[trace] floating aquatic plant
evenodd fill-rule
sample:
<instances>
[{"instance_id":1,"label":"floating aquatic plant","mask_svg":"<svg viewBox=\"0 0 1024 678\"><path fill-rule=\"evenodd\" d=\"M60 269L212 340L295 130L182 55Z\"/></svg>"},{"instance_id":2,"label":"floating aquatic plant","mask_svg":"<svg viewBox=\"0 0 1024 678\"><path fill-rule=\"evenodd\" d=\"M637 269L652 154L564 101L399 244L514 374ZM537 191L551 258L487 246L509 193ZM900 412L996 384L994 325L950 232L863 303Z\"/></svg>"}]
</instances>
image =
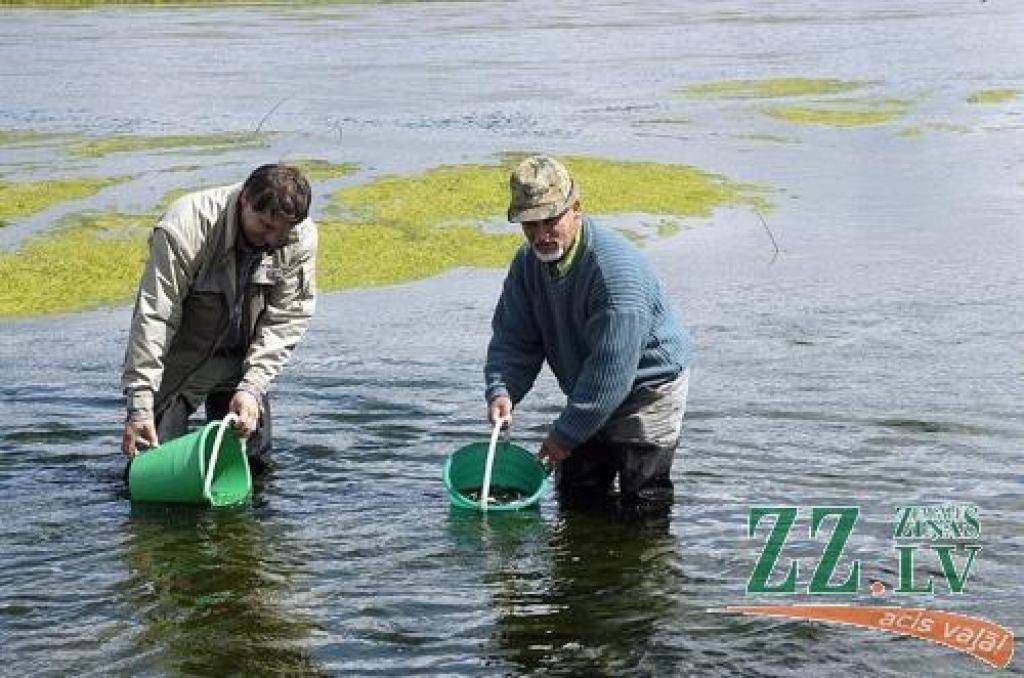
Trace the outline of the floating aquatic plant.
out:
<instances>
[{"instance_id":1,"label":"floating aquatic plant","mask_svg":"<svg viewBox=\"0 0 1024 678\"><path fill-rule=\"evenodd\" d=\"M523 240L517 226L505 224L508 171L522 155L507 155L494 164L445 165L419 174L385 176L334 191L320 221L318 286L323 290L395 283L428 277L458 266L503 267ZM85 214L63 220L56 231L32 238L16 252L0 252L0 276L11 291L0 300L0 316L65 312L130 301L146 257L146 238L158 212L145 214ZM665 236L676 231L671 224L686 217L706 217L719 206L746 204L763 211L769 208L766 188L740 183L687 166L586 157L562 158L581 183L584 209L594 215L650 214L663 220L656 230Z\"/></svg>"},{"instance_id":2,"label":"floating aquatic plant","mask_svg":"<svg viewBox=\"0 0 1024 678\"><path fill-rule=\"evenodd\" d=\"M100 157L114 153L163 150L189 149L195 151L224 152L245 148L256 148L268 146L268 135L245 132L202 135L117 135L76 141L69 144L67 149L70 154L82 157Z\"/></svg>"},{"instance_id":3,"label":"floating aquatic plant","mask_svg":"<svg viewBox=\"0 0 1024 678\"><path fill-rule=\"evenodd\" d=\"M135 214L108 212L81 213L67 216L52 231L30 238L16 251L0 252L0 280L4 280L7 294L0 296L0 316L19 316L74 311L129 301L134 293L147 255L147 238L161 212L169 203L192 189L176 189L163 196L150 212ZM323 172L330 172L329 163L316 162ZM0 188L0 206L7 204ZM339 166L338 172L351 170L351 166Z\"/></svg>"},{"instance_id":4,"label":"floating aquatic plant","mask_svg":"<svg viewBox=\"0 0 1024 678\"><path fill-rule=\"evenodd\" d=\"M781 105L762 108L764 114L770 117L792 123L821 125L840 127L862 127L888 124L902 117L909 108L909 103L899 100L883 100L878 102L864 102L859 105L851 105L847 102L836 102L831 105L825 104L809 106Z\"/></svg>"},{"instance_id":5,"label":"floating aquatic plant","mask_svg":"<svg viewBox=\"0 0 1024 678\"><path fill-rule=\"evenodd\" d=\"M89 197L105 187L125 180L125 177L111 177L109 178L80 178L33 182L14 182L0 181L0 228L13 219L26 217L61 202Z\"/></svg>"},{"instance_id":6,"label":"floating aquatic plant","mask_svg":"<svg viewBox=\"0 0 1024 678\"><path fill-rule=\"evenodd\" d=\"M127 301L135 291L146 255L146 239L153 220L141 215L96 214L92 215L75 215L62 220L57 233L30 238L18 251L0 253L0 279L5 281L7 293L0 296L0 316L35 315L84 309Z\"/></svg>"},{"instance_id":7,"label":"floating aquatic plant","mask_svg":"<svg viewBox=\"0 0 1024 678\"><path fill-rule=\"evenodd\" d=\"M566 157L566 165L580 179L586 210L594 214L645 213L653 215L685 217L708 217L715 208L726 205L746 204L765 211L771 208L767 199L768 192L764 187L732 181L723 176L706 172L690 166L647 162L629 162L590 157Z\"/></svg>"},{"instance_id":8,"label":"floating aquatic plant","mask_svg":"<svg viewBox=\"0 0 1024 678\"><path fill-rule=\"evenodd\" d=\"M962 134L970 131L970 128L965 126L945 123L928 123L909 127L900 132L900 136L911 138L921 137L926 133L932 131L956 133Z\"/></svg>"},{"instance_id":9,"label":"floating aquatic plant","mask_svg":"<svg viewBox=\"0 0 1024 678\"><path fill-rule=\"evenodd\" d=\"M514 225L505 232L490 232L480 227L506 220L508 171L522 156L509 154L496 164L444 165L416 175L385 176L365 184L343 188L336 192L321 226L321 256L317 271L322 288L331 289L360 285L380 285L427 277L457 266L499 267L505 265L523 239ZM715 207L730 204L748 204L763 210L768 209L765 189L733 181L683 165L620 161L582 156L562 159L580 183L585 212L598 215L632 214L639 213L677 217L707 217Z\"/></svg>"},{"instance_id":10,"label":"floating aquatic plant","mask_svg":"<svg viewBox=\"0 0 1024 678\"><path fill-rule=\"evenodd\" d=\"M967 102L974 104L995 104L1004 103L1016 99L1018 95L1017 90L1006 88L995 88L976 91L967 97Z\"/></svg>"},{"instance_id":11,"label":"floating aquatic plant","mask_svg":"<svg viewBox=\"0 0 1024 678\"><path fill-rule=\"evenodd\" d=\"M60 137L62 135L25 130L8 130L6 131L0 131L0 146L18 145L22 145L48 142Z\"/></svg>"},{"instance_id":12,"label":"floating aquatic plant","mask_svg":"<svg viewBox=\"0 0 1024 678\"><path fill-rule=\"evenodd\" d=\"M849 92L864 87L866 83L858 81L848 81L832 78L810 78L793 77L789 78L728 80L707 82L689 85L678 90L680 93L693 96L739 98L766 98L833 94Z\"/></svg>"},{"instance_id":13,"label":"floating aquatic plant","mask_svg":"<svg viewBox=\"0 0 1024 678\"><path fill-rule=\"evenodd\" d=\"M359 169L356 163L334 163L320 159L306 158L283 159L284 163L295 167L302 171L310 182L324 181L350 175Z\"/></svg>"}]
</instances>

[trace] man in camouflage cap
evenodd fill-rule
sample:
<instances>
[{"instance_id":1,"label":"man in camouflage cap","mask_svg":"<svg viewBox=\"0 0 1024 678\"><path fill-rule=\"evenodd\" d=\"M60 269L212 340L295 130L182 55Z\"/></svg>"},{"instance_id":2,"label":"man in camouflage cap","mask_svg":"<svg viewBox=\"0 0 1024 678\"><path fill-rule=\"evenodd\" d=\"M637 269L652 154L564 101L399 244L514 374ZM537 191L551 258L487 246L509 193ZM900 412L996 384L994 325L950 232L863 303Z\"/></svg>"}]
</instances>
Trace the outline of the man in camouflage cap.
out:
<instances>
[{"instance_id":1,"label":"man in camouflage cap","mask_svg":"<svg viewBox=\"0 0 1024 678\"><path fill-rule=\"evenodd\" d=\"M514 257L493 317L485 369L486 397L491 421L510 420L513 408L531 389L542 364L547 361L568 401L541 446L539 456L557 467L559 489L564 497L606 497L618 475L622 498L630 503L671 502L673 485L669 474L681 432L688 382L690 349L689 335L677 321L649 264L635 247L616 232L582 215L580 187L560 161L540 154L523 160L511 173L508 220L520 223L527 240Z\"/></svg>"}]
</instances>

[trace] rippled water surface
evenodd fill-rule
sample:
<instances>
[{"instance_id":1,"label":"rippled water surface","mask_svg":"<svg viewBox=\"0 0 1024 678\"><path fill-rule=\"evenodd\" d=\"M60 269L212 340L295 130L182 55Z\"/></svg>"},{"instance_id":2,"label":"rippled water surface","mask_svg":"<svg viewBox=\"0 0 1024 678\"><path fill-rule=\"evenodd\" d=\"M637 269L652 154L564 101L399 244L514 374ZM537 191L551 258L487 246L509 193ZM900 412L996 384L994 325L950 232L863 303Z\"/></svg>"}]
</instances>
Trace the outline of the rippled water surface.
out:
<instances>
[{"instance_id":1,"label":"rippled water surface","mask_svg":"<svg viewBox=\"0 0 1024 678\"><path fill-rule=\"evenodd\" d=\"M827 602L879 602L866 593L871 579L896 584L891 522L899 504L977 503L984 545L965 593L881 599L977 614L1018 630L1022 627L1022 376L1022 105L972 106L965 99L980 88L1022 87L1023 7L1011 2L850 3L734 2L463 2L303 8L0 10L0 128L92 133L198 133L274 129L273 157L301 154L361 163L359 182L374 174L491 158L504 150L539 150L683 163L777 189L769 223L783 250L776 258L759 218L745 211L723 211L644 247L697 343L685 432L676 468L677 500L668 521L570 509L551 496L538 511L481 517L450 510L439 474L448 452L485 437L480 368L503 272L458 270L421 283L324 295L311 332L275 389L276 469L260 483L252 507L219 512L130 506L120 485L118 378L129 308L0 324L0 674L307 674L966 675L989 670L975 659L932 644L848 628L709 613L728 604L809 600L747 598L743 591L765 535L746 538L750 505L859 505L862 513L845 557L862 559L862 594ZM140 180L0 229L5 247L51 224L64 210L145 207L173 186L236 180L267 155L250 149L222 156L118 155L55 166L36 148L0 148L0 170L6 178L43 178L66 172L142 172ZM872 96L914 102L901 123L865 128L798 126L761 116L758 102L684 98L672 90L706 80L791 76L871 81ZM547 375L521 407L512 438L536 447L563 400ZM822 545L802 537L804 580Z\"/></svg>"}]
</instances>

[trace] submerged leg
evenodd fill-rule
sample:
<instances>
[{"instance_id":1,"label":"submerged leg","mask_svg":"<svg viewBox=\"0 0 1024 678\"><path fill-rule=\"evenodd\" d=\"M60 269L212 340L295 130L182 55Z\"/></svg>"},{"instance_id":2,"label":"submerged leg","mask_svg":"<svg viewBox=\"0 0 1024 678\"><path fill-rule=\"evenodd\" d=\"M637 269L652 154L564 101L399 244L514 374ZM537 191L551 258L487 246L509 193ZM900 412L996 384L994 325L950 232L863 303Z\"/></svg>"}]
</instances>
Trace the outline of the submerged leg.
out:
<instances>
[{"instance_id":1,"label":"submerged leg","mask_svg":"<svg viewBox=\"0 0 1024 678\"><path fill-rule=\"evenodd\" d=\"M593 503L599 501L606 501L611 491L616 471L615 457L612 451L596 441L589 441L574 450L570 456L562 461L557 472L557 485L562 498L572 503Z\"/></svg>"}]
</instances>

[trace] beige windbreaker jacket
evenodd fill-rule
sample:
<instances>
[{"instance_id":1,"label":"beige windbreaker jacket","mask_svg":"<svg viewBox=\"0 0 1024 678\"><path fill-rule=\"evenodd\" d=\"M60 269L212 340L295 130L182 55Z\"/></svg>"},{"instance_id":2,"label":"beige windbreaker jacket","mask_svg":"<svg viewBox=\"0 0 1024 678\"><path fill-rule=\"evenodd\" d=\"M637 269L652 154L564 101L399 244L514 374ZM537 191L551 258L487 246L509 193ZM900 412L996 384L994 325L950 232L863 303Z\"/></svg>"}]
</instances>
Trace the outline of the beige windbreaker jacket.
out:
<instances>
[{"instance_id":1,"label":"beige windbreaker jacket","mask_svg":"<svg viewBox=\"0 0 1024 678\"><path fill-rule=\"evenodd\" d=\"M151 234L149 259L142 276L130 330L122 379L131 419L149 418L159 413L215 362L211 360L231 325L232 314L243 313L248 322L242 327L247 350L242 364L228 380L259 398L288 361L294 348L303 336L315 308L315 264L318 230L309 218L292 229L287 244L271 254L264 254L245 290L238 291L235 244L238 233L238 202L242 183L188 194L172 203ZM243 293L242 303L235 303Z\"/></svg>"}]
</instances>

